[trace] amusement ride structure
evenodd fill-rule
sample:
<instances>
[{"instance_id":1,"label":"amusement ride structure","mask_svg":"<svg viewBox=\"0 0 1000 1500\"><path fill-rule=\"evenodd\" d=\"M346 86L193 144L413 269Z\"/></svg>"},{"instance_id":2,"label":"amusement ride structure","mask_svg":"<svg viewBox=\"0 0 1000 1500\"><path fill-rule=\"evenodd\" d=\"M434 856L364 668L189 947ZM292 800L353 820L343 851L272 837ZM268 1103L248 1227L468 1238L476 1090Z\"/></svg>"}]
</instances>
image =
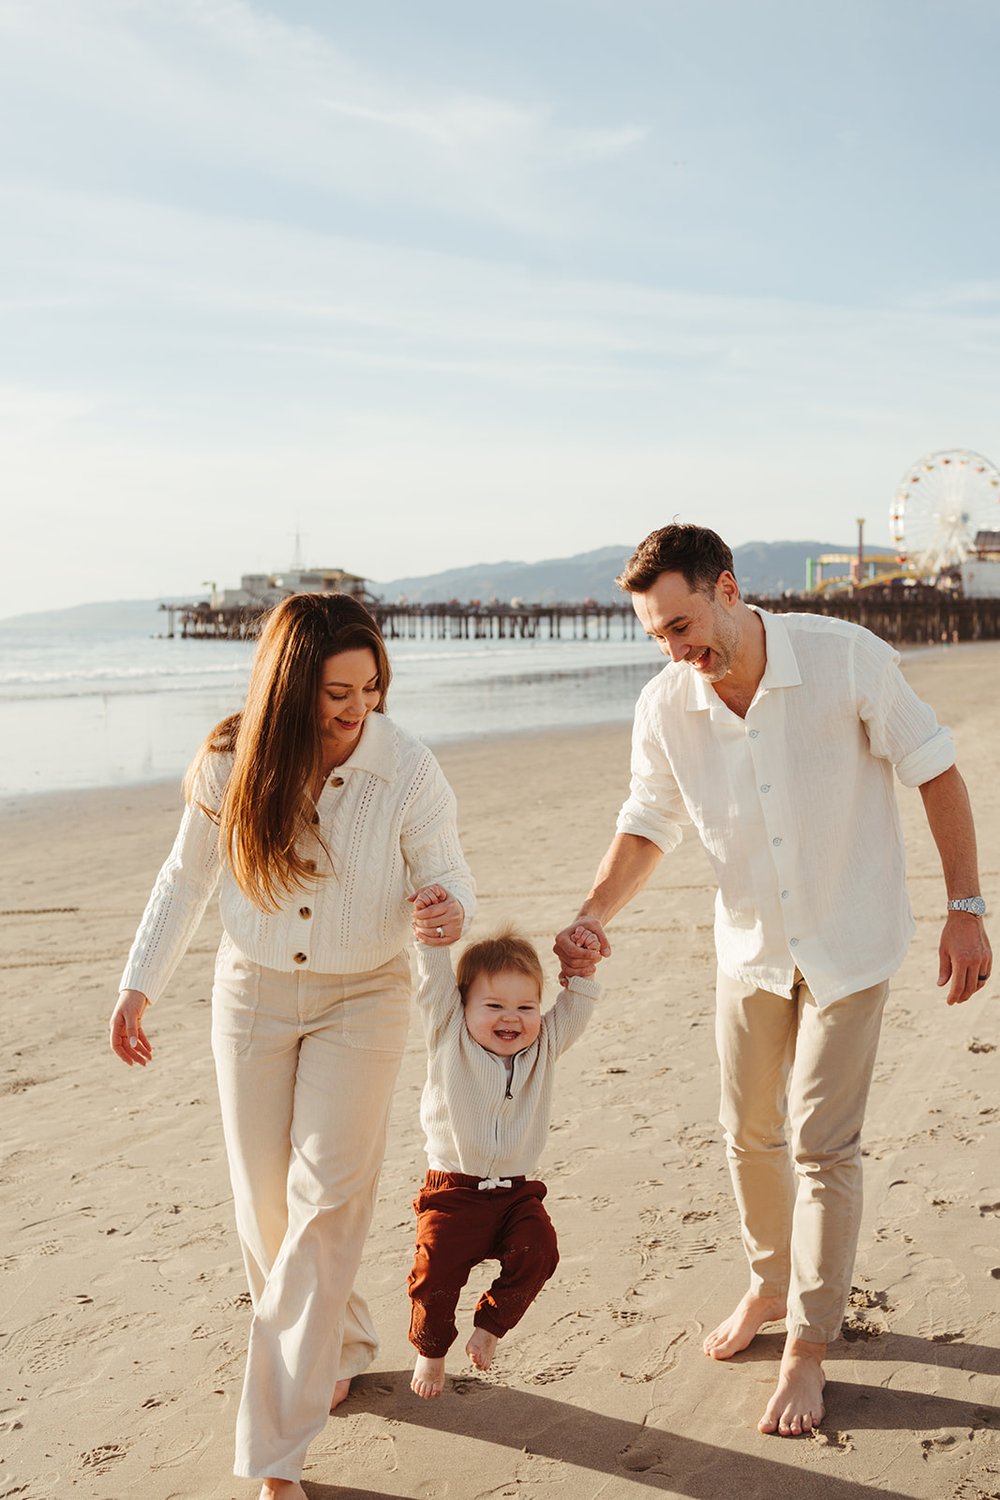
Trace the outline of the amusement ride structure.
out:
<instances>
[{"instance_id":1,"label":"amusement ride structure","mask_svg":"<svg viewBox=\"0 0 1000 1500\"><path fill-rule=\"evenodd\" d=\"M981 538L990 538L992 551L1000 524L1000 470L987 459L971 450L953 449L928 454L907 470L895 493L889 512L890 535L896 551L884 553L865 553L862 543L864 520L858 520L859 534L857 553L827 553L807 563L807 591L816 592L887 584L897 580L945 585L967 559L982 550Z\"/></svg>"},{"instance_id":2,"label":"amusement ride structure","mask_svg":"<svg viewBox=\"0 0 1000 1500\"><path fill-rule=\"evenodd\" d=\"M1000 471L986 458L967 450L950 450L927 455L908 471L898 487L890 511L890 536L913 571L924 577L936 577L961 564L975 550L977 534L1000 527Z\"/></svg>"}]
</instances>

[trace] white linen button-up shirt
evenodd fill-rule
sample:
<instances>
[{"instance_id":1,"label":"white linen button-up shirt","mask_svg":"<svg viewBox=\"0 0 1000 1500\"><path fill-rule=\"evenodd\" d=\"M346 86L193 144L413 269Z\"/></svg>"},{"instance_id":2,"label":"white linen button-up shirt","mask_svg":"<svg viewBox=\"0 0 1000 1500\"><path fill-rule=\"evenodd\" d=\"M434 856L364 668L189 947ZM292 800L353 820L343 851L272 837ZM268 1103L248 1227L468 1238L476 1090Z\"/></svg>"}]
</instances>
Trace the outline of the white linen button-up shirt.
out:
<instances>
[{"instance_id":1,"label":"white linen button-up shirt","mask_svg":"<svg viewBox=\"0 0 1000 1500\"><path fill-rule=\"evenodd\" d=\"M643 690L635 711L630 794L619 813L617 831L642 836L668 852L680 843L684 821L694 823L716 872L715 936L719 967L728 975L773 993L790 997L797 969L821 1007L887 979L901 964L915 927L905 887L905 854L892 773L906 786L918 786L947 770L956 760L952 736L902 677L898 653L867 630L849 623L810 614L777 615L759 611L766 637L766 669L744 720L726 706L710 684L682 662L668 664Z\"/></svg>"}]
</instances>

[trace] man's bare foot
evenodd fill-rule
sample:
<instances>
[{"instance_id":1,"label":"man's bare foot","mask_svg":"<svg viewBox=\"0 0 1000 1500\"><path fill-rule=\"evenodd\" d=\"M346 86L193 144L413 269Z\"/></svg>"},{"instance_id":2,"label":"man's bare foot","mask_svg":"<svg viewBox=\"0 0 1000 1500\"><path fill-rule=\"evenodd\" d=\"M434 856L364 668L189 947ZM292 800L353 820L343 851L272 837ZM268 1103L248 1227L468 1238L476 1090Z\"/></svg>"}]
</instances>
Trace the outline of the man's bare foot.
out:
<instances>
[{"instance_id":1,"label":"man's bare foot","mask_svg":"<svg viewBox=\"0 0 1000 1500\"><path fill-rule=\"evenodd\" d=\"M784 1318L786 1311L784 1298L763 1296L747 1292L731 1315L706 1336L703 1342L703 1352L716 1360L724 1360L746 1348L764 1324Z\"/></svg>"},{"instance_id":2,"label":"man's bare foot","mask_svg":"<svg viewBox=\"0 0 1000 1500\"><path fill-rule=\"evenodd\" d=\"M426 1399L439 1397L444 1389L445 1379L445 1358L430 1358L418 1354L415 1364L410 1389L417 1395Z\"/></svg>"},{"instance_id":3,"label":"man's bare foot","mask_svg":"<svg viewBox=\"0 0 1000 1500\"><path fill-rule=\"evenodd\" d=\"M783 1353L777 1387L757 1427L762 1434L777 1433L782 1436L806 1434L818 1427L825 1413L822 1393L825 1382L822 1365L827 1345L789 1338Z\"/></svg>"},{"instance_id":4,"label":"man's bare foot","mask_svg":"<svg viewBox=\"0 0 1000 1500\"><path fill-rule=\"evenodd\" d=\"M262 1481L262 1485L259 1496L259 1500L309 1500L299 1482L275 1478L267 1478Z\"/></svg>"},{"instance_id":5,"label":"man's bare foot","mask_svg":"<svg viewBox=\"0 0 1000 1500\"><path fill-rule=\"evenodd\" d=\"M497 1336L479 1327L475 1327L466 1347L466 1351L475 1367L484 1372L489 1370L498 1342Z\"/></svg>"},{"instance_id":6,"label":"man's bare foot","mask_svg":"<svg viewBox=\"0 0 1000 1500\"><path fill-rule=\"evenodd\" d=\"M338 1380L335 1384L333 1394L329 1410L332 1413L342 1402L346 1400L350 1392L351 1381L349 1377L348 1379Z\"/></svg>"}]
</instances>

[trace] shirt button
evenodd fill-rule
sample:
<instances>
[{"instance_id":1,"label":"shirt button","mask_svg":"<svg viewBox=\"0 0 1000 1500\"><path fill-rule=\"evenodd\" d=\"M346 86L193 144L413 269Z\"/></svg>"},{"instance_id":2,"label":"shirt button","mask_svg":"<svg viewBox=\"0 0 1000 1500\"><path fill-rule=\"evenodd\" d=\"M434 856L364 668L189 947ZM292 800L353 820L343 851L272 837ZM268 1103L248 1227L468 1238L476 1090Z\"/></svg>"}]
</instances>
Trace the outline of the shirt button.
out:
<instances>
[{"instance_id":1,"label":"shirt button","mask_svg":"<svg viewBox=\"0 0 1000 1500\"><path fill-rule=\"evenodd\" d=\"M797 946L800 940L796 937L792 937L790 940L790 946L793 947Z\"/></svg>"},{"instance_id":2,"label":"shirt button","mask_svg":"<svg viewBox=\"0 0 1000 1500\"><path fill-rule=\"evenodd\" d=\"M344 778L335 775L330 778L329 784L334 787L341 787L344 783Z\"/></svg>"},{"instance_id":3,"label":"shirt button","mask_svg":"<svg viewBox=\"0 0 1000 1500\"><path fill-rule=\"evenodd\" d=\"M762 784L760 789L762 793L768 793L770 790L770 784Z\"/></svg>"},{"instance_id":4,"label":"shirt button","mask_svg":"<svg viewBox=\"0 0 1000 1500\"><path fill-rule=\"evenodd\" d=\"M300 964L307 962L307 954L298 951L293 957L295 963Z\"/></svg>"},{"instance_id":5,"label":"shirt button","mask_svg":"<svg viewBox=\"0 0 1000 1500\"><path fill-rule=\"evenodd\" d=\"M772 842L773 846L777 847L781 845L782 841L782 837L773 837Z\"/></svg>"},{"instance_id":6,"label":"shirt button","mask_svg":"<svg viewBox=\"0 0 1000 1500\"><path fill-rule=\"evenodd\" d=\"M751 729L749 732L749 738L753 739L757 738L759 734L759 730L755 729Z\"/></svg>"},{"instance_id":7,"label":"shirt button","mask_svg":"<svg viewBox=\"0 0 1000 1500\"><path fill-rule=\"evenodd\" d=\"M781 891L781 899L787 899L789 895L789 891L787 889Z\"/></svg>"},{"instance_id":8,"label":"shirt button","mask_svg":"<svg viewBox=\"0 0 1000 1500\"><path fill-rule=\"evenodd\" d=\"M299 909L299 916L303 919L309 919L312 915L312 909L306 906L304 906Z\"/></svg>"}]
</instances>

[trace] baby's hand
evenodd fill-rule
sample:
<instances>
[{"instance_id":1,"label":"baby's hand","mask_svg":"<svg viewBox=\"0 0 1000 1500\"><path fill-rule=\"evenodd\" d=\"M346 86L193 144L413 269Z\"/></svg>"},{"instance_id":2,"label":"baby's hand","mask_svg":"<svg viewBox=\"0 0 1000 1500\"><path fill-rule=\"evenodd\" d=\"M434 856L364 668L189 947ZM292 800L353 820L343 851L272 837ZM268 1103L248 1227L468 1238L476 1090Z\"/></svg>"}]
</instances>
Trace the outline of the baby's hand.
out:
<instances>
[{"instance_id":1,"label":"baby's hand","mask_svg":"<svg viewBox=\"0 0 1000 1500\"><path fill-rule=\"evenodd\" d=\"M587 927L578 926L571 932L571 940L578 946L592 951L599 952L601 948L601 942L597 935Z\"/></svg>"},{"instance_id":2,"label":"baby's hand","mask_svg":"<svg viewBox=\"0 0 1000 1500\"><path fill-rule=\"evenodd\" d=\"M419 912L426 908L450 900L449 894L440 884L434 884L422 888L408 898L413 905L415 911Z\"/></svg>"}]
</instances>

